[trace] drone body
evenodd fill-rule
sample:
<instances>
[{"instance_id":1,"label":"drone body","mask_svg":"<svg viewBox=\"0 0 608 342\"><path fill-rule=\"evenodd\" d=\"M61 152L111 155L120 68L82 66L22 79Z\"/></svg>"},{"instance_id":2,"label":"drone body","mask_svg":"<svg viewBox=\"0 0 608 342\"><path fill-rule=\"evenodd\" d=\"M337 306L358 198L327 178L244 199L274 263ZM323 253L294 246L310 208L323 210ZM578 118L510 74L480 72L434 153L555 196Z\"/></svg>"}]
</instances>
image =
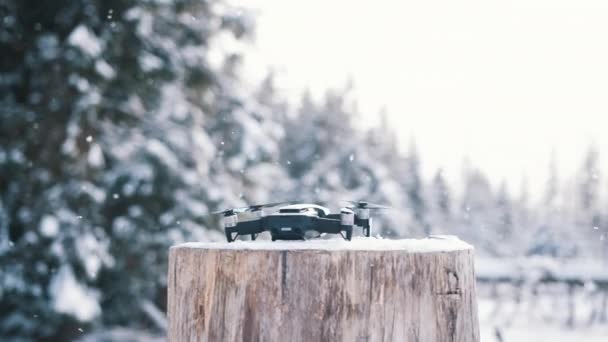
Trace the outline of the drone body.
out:
<instances>
[{"instance_id":1,"label":"drone body","mask_svg":"<svg viewBox=\"0 0 608 342\"><path fill-rule=\"evenodd\" d=\"M272 240L305 240L311 236L317 236L328 233L333 234L339 234L347 240L351 240L353 232L355 226L361 227L365 236L371 236L372 222L370 215L370 210L379 209L386 209L387 207L376 205L366 202L352 202L352 206L342 208L338 214L331 214L329 209L315 204L296 204L292 202L280 202L234 209L218 212L224 215L223 219L226 238L230 242L234 241L238 236L250 235L254 241L260 233L269 232ZM238 213L246 212L252 213L255 218L245 221L239 221ZM267 215L263 209L270 207L275 207L287 203L291 205L280 207L278 211Z\"/></svg>"}]
</instances>

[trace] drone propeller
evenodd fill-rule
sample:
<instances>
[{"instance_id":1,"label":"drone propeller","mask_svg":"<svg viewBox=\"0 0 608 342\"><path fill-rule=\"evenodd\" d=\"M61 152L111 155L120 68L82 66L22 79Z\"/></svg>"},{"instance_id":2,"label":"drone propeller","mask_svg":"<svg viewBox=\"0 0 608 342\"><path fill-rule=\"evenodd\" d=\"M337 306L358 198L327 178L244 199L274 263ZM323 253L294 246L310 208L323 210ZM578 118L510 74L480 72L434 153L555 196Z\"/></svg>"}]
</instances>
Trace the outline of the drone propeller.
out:
<instances>
[{"instance_id":1,"label":"drone propeller","mask_svg":"<svg viewBox=\"0 0 608 342\"><path fill-rule=\"evenodd\" d=\"M218 214L222 214L225 216L230 216L240 212L242 212L249 208L247 207L238 207L240 208L235 208L224 210L212 212L211 214L215 215Z\"/></svg>"},{"instance_id":2,"label":"drone propeller","mask_svg":"<svg viewBox=\"0 0 608 342\"><path fill-rule=\"evenodd\" d=\"M254 212L259 210L263 208L273 207L284 204L288 204L297 203L294 201L284 201L282 202L269 203L263 204L259 204L243 207L234 208L230 209L213 212L212 214L222 214L225 216L229 216L242 212Z\"/></svg>"},{"instance_id":3,"label":"drone propeller","mask_svg":"<svg viewBox=\"0 0 608 342\"><path fill-rule=\"evenodd\" d=\"M386 206L378 204L371 203L366 201L343 201L346 202L350 203L353 205L349 208L356 209L367 209L374 210L387 209L391 209L391 207Z\"/></svg>"},{"instance_id":4,"label":"drone propeller","mask_svg":"<svg viewBox=\"0 0 608 342\"><path fill-rule=\"evenodd\" d=\"M261 210L259 209L273 207L285 204L289 204L298 203L295 201L283 201L281 202L276 202L272 203L260 204L252 205L246 208L245 211L252 211L250 212Z\"/></svg>"}]
</instances>

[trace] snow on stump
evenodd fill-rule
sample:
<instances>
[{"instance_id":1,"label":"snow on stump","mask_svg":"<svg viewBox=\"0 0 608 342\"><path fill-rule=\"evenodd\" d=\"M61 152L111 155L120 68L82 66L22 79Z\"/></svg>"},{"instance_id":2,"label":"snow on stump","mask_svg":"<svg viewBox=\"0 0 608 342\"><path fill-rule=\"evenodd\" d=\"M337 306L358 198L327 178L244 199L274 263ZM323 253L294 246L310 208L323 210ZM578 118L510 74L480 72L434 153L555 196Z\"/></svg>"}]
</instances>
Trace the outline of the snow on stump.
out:
<instances>
[{"instance_id":1,"label":"snow on stump","mask_svg":"<svg viewBox=\"0 0 608 342\"><path fill-rule=\"evenodd\" d=\"M475 287L473 248L455 237L441 236L418 240L389 240L370 238L356 238L352 241L326 240L290 242L240 241L232 243L187 243L172 247L169 255L168 297L169 341L414 341L479 342L479 335Z\"/></svg>"}]
</instances>

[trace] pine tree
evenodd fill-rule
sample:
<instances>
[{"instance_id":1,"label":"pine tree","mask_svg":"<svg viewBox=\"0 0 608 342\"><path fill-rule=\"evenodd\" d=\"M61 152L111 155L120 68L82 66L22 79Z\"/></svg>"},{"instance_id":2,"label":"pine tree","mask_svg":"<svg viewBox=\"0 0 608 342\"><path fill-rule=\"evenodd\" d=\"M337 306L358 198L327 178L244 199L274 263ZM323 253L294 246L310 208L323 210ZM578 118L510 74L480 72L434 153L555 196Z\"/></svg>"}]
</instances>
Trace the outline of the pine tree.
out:
<instances>
[{"instance_id":1,"label":"pine tree","mask_svg":"<svg viewBox=\"0 0 608 342\"><path fill-rule=\"evenodd\" d=\"M7 265L0 281L0 339L24 338L68 340L81 333L77 328L122 324L149 328L164 305L166 250L171 244L189 239L213 239L215 235L208 229L215 221L206 216L210 208L241 203L238 192L255 193L260 186L245 184L243 173L249 168L274 164L271 155L277 150L267 116L245 92L234 72L240 56L213 48L219 39L242 40L250 31L249 20L242 13L218 1L110 1L86 0L69 2L3 1L0 5L4 25L0 26L0 108L0 187L3 222L0 232L11 239L0 248L0 264ZM273 173L260 172L255 181L268 179Z\"/></svg>"},{"instance_id":2,"label":"pine tree","mask_svg":"<svg viewBox=\"0 0 608 342\"><path fill-rule=\"evenodd\" d=\"M463 196L461 200L461 206L460 235L465 239L475 241L477 246L482 250L494 254L496 257L500 252L498 249L497 233L496 229L498 220L493 191L490 183L486 176L479 170L466 165L464 172L464 185Z\"/></svg>"},{"instance_id":3,"label":"pine tree","mask_svg":"<svg viewBox=\"0 0 608 342\"><path fill-rule=\"evenodd\" d=\"M442 215L446 217L449 217L451 213L451 196L445 179L443 175L443 170L439 169L436 173L433 179L433 185L436 201L437 199L437 207Z\"/></svg>"},{"instance_id":4,"label":"pine tree","mask_svg":"<svg viewBox=\"0 0 608 342\"><path fill-rule=\"evenodd\" d=\"M423 182L421 177L420 164L420 157L414 140L412 140L410 144L409 152L405 161L404 173L402 174L404 190L408 197L409 203L413 218L419 230L423 231L427 236L430 232L430 228L426 218L427 210L424 198Z\"/></svg>"},{"instance_id":5,"label":"pine tree","mask_svg":"<svg viewBox=\"0 0 608 342\"><path fill-rule=\"evenodd\" d=\"M368 130L363 144L358 147L357 155L359 159L364 159L373 173L373 177L376 186L366 189L367 193L362 193L360 197L365 197L379 203L387 204L394 209L384 215L376 212L377 232L386 237L410 237L418 235L417 225L413 221L412 214L408 209L408 198L406 193L402 191L403 174L402 169L405 158L401 156L397 143L397 138L388 120L387 110L383 108L379 113L380 123L377 127L373 127Z\"/></svg>"},{"instance_id":6,"label":"pine tree","mask_svg":"<svg viewBox=\"0 0 608 342\"><path fill-rule=\"evenodd\" d=\"M282 150L281 159L285 164L292 181L292 185L287 192L300 195L299 200L318 202L328 205L334 209L346 205L339 200L364 200L383 203L399 208L405 208L404 198L399 190L398 174L399 170L392 168L398 158L394 137L386 124L374 128L366 132L356 129L353 120L357 118L358 113L355 105L350 98L350 86L341 91L329 91L321 101L315 100L308 92L303 95L300 107L296 114L287 118L285 137L281 144ZM400 210L384 216L377 212L374 232L392 236L405 236L410 218Z\"/></svg>"},{"instance_id":7,"label":"pine tree","mask_svg":"<svg viewBox=\"0 0 608 342\"><path fill-rule=\"evenodd\" d=\"M524 175L521 181L519 189L519 194L513 198L512 206L513 220L513 236L511 237L511 241L513 252L519 255L525 254L533 239L534 232L536 228L535 226L538 222L541 210L532 206L530 199L529 182L527 176Z\"/></svg>"},{"instance_id":8,"label":"pine tree","mask_svg":"<svg viewBox=\"0 0 608 342\"><path fill-rule=\"evenodd\" d=\"M442 169L438 169L433 178L428 193L427 201L429 208L428 218L430 223L432 232L439 234L456 234L453 226L452 207L452 196L444 176Z\"/></svg>"},{"instance_id":9,"label":"pine tree","mask_svg":"<svg viewBox=\"0 0 608 342\"><path fill-rule=\"evenodd\" d=\"M580 250L592 246L593 254L599 253L601 243L599 239L603 224L601 220L599 192L601 175L600 177L599 153L595 146L590 146L584 158L582 167L581 167L578 179L578 202L576 207L575 222L577 226L577 232L583 239L579 238L580 244L576 247Z\"/></svg>"},{"instance_id":10,"label":"pine tree","mask_svg":"<svg viewBox=\"0 0 608 342\"><path fill-rule=\"evenodd\" d=\"M496 197L497 220L495 229L496 231L496 238L500 246L513 246L512 242L514 237L513 225L514 221L513 204L509 192L508 193L506 182L503 180L498 190ZM508 254L512 254L512 251L505 251L503 248L503 253Z\"/></svg>"},{"instance_id":11,"label":"pine tree","mask_svg":"<svg viewBox=\"0 0 608 342\"><path fill-rule=\"evenodd\" d=\"M547 179L545 183L544 196L541 203L541 208L539 208L539 219L538 226L534 227L534 231L527 240L529 243L527 250L527 254L533 254L557 256L560 248L558 241L563 240L562 246L565 245L569 238L563 233L570 228L570 222L566 221L566 216L564 212L564 207L559 198L560 194L556 152L552 151L548 167ZM520 207L522 204L520 200Z\"/></svg>"},{"instance_id":12,"label":"pine tree","mask_svg":"<svg viewBox=\"0 0 608 342\"><path fill-rule=\"evenodd\" d=\"M553 150L550 157L548 177L546 184L544 198L544 206L551 207L556 205L557 198L559 191L559 181L557 167L557 158L555 150Z\"/></svg>"},{"instance_id":13,"label":"pine tree","mask_svg":"<svg viewBox=\"0 0 608 342\"><path fill-rule=\"evenodd\" d=\"M297 114L287 120L285 125L286 129L285 139L282 143L281 160L285 162L290 176L295 180L293 192L300 194L302 200L326 202L335 201L335 192L341 192L349 198L345 192L359 187L369 176L370 169L355 167L358 163L356 156L358 147L361 145L360 136L353 127L352 120L357 113L353 111L353 105L349 101L349 88L342 91L329 90L320 103L314 100L309 93L304 94Z\"/></svg>"},{"instance_id":14,"label":"pine tree","mask_svg":"<svg viewBox=\"0 0 608 342\"><path fill-rule=\"evenodd\" d=\"M285 117L284 127L286 132L285 137L281 144L281 161L287 164L287 169L290 176L294 178L299 178L309 171L314 163L320 158L321 142L317 132L324 128L319 126L317 117L320 116L318 105L314 101L309 91L307 91L302 94L298 111L291 116Z\"/></svg>"},{"instance_id":15,"label":"pine tree","mask_svg":"<svg viewBox=\"0 0 608 342\"><path fill-rule=\"evenodd\" d=\"M580 199L580 208L585 211L588 211L596 209L598 204L598 195L600 175L599 166L599 154L595 147L591 146L588 150L581 169L579 193Z\"/></svg>"}]
</instances>

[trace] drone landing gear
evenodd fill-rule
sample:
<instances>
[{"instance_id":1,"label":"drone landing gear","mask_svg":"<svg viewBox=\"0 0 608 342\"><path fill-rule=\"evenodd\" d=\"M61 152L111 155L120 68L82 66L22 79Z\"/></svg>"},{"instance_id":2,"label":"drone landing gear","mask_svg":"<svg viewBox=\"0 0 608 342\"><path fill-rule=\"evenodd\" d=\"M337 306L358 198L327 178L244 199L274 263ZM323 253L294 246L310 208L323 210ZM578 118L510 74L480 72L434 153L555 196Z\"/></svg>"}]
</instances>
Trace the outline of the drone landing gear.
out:
<instances>
[{"instance_id":1,"label":"drone landing gear","mask_svg":"<svg viewBox=\"0 0 608 342\"><path fill-rule=\"evenodd\" d=\"M367 227L369 228L365 228L363 229L363 233L366 237L370 237L371 235L371 228Z\"/></svg>"},{"instance_id":2,"label":"drone landing gear","mask_svg":"<svg viewBox=\"0 0 608 342\"><path fill-rule=\"evenodd\" d=\"M372 225L372 220L370 217L366 227L363 228L363 232L366 237L371 237Z\"/></svg>"},{"instance_id":3,"label":"drone landing gear","mask_svg":"<svg viewBox=\"0 0 608 342\"><path fill-rule=\"evenodd\" d=\"M233 242L241 235L237 233L225 232L225 235L228 242ZM254 234L250 234L252 242L253 240L254 242L257 238L259 234L260 233L256 233Z\"/></svg>"},{"instance_id":4,"label":"drone landing gear","mask_svg":"<svg viewBox=\"0 0 608 342\"><path fill-rule=\"evenodd\" d=\"M342 231L346 233L344 235L341 230L341 232L338 233L346 240L349 241L351 241L352 237L352 234L353 230L351 226L350 228L346 228L346 229Z\"/></svg>"},{"instance_id":5,"label":"drone landing gear","mask_svg":"<svg viewBox=\"0 0 608 342\"><path fill-rule=\"evenodd\" d=\"M230 232L225 232L226 237L228 242L232 242L236 240L236 238L240 235L237 233L236 235L232 235L234 234Z\"/></svg>"}]
</instances>

